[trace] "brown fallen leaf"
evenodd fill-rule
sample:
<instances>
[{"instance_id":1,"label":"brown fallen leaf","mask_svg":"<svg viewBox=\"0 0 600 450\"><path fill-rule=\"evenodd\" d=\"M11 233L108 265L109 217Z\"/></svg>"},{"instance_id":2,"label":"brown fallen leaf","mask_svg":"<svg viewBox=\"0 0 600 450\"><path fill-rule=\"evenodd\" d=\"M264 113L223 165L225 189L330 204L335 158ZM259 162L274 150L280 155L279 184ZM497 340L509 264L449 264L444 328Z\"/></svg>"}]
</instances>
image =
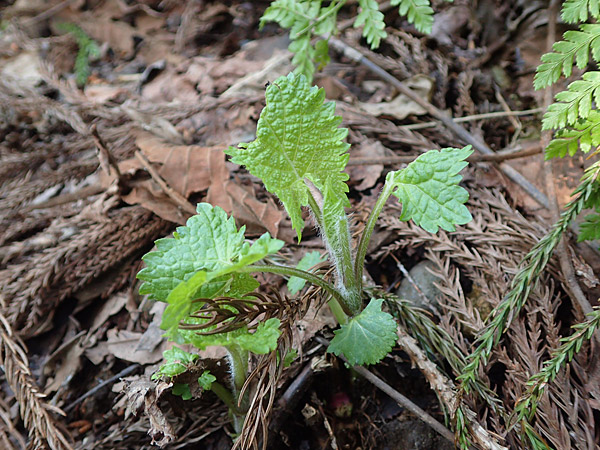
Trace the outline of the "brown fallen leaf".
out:
<instances>
[{"instance_id":1,"label":"brown fallen leaf","mask_svg":"<svg viewBox=\"0 0 600 450\"><path fill-rule=\"evenodd\" d=\"M366 165L348 166L347 170L353 183L360 183L354 187L357 191L362 191L373 187L381 175L384 167L384 164L375 164L371 165ZM379 157L386 156L386 148L382 145L380 141L371 139L366 139L357 146L351 147L351 157L375 158Z\"/></svg>"},{"instance_id":2,"label":"brown fallen leaf","mask_svg":"<svg viewBox=\"0 0 600 450\"><path fill-rule=\"evenodd\" d=\"M218 189L209 190L207 197L207 201L212 204L221 207L228 212L235 218L238 225L246 225L246 231L247 235L258 235L263 233L265 228L273 236L277 237L279 233L279 226L284 216L272 199L268 198L266 202L259 201L251 189L228 180Z\"/></svg>"},{"instance_id":3,"label":"brown fallen leaf","mask_svg":"<svg viewBox=\"0 0 600 450\"><path fill-rule=\"evenodd\" d=\"M125 389L125 393L127 400L127 405L125 413L125 419L132 415L138 416L143 411L150 421L150 428L148 432L152 439L152 443L162 448L175 439L174 431L167 418L161 410L159 406L159 401L162 394L172 385L161 381L157 383L144 378L138 377L133 380L126 379L127 383Z\"/></svg>"},{"instance_id":4,"label":"brown fallen leaf","mask_svg":"<svg viewBox=\"0 0 600 450\"><path fill-rule=\"evenodd\" d=\"M388 102L372 103L359 103L360 108L369 113L375 116L390 116L400 120L404 119L410 115L423 115L427 112L418 104L403 94L400 94L392 100ZM430 100L433 89L433 79L424 75L417 75L404 82L408 87L420 96L426 99Z\"/></svg>"}]
</instances>

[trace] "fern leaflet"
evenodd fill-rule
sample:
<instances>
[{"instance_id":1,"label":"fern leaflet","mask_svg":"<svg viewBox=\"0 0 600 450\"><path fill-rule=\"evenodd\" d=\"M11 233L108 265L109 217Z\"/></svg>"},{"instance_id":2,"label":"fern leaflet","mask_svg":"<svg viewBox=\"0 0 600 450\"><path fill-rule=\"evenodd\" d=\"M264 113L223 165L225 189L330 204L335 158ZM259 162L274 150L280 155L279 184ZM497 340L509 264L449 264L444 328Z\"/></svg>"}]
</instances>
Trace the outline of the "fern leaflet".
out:
<instances>
[{"instance_id":1,"label":"fern leaflet","mask_svg":"<svg viewBox=\"0 0 600 450\"><path fill-rule=\"evenodd\" d=\"M600 112L593 110L586 120L579 120L573 127L573 129L562 129L557 132L555 139L552 140L546 149L545 156L546 160L556 157L564 157L567 153L573 157L579 147L584 153L588 153L592 147L600 145Z\"/></svg>"},{"instance_id":2,"label":"fern leaflet","mask_svg":"<svg viewBox=\"0 0 600 450\"><path fill-rule=\"evenodd\" d=\"M578 68L583 69L588 64L590 50L595 61L600 61L600 24L585 24L580 27L580 31L571 30L564 33L564 40L554 43L553 48L554 52L543 55L541 59L542 63L537 68L534 82L534 86L536 90L550 85L557 81L562 72L568 78L571 74L574 61Z\"/></svg>"},{"instance_id":3,"label":"fern leaflet","mask_svg":"<svg viewBox=\"0 0 600 450\"><path fill-rule=\"evenodd\" d=\"M409 22L414 24L417 30L423 33L431 34L433 23L433 18L434 10L431 8L429 0L391 0L391 6L399 6L399 12L402 16L406 15Z\"/></svg>"},{"instance_id":4,"label":"fern leaflet","mask_svg":"<svg viewBox=\"0 0 600 450\"><path fill-rule=\"evenodd\" d=\"M592 100L599 104L600 96L600 72L596 71L584 73L582 80L575 81L568 86L568 89L557 94L555 98L558 101L550 106L544 116L543 121L543 130L562 128L567 125L573 125L580 118L587 118L590 114L592 110Z\"/></svg>"},{"instance_id":5,"label":"fern leaflet","mask_svg":"<svg viewBox=\"0 0 600 450\"><path fill-rule=\"evenodd\" d=\"M384 15L379 10L379 6L376 0L359 0L359 4L362 9L356 18L354 24L354 28L364 26L362 35L363 35L372 49L379 47L380 41L388 35L385 30Z\"/></svg>"},{"instance_id":6,"label":"fern leaflet","mask_svg":"<svg viewBox=\"0 0 600 450\"><path fill-rule=\"evenodd\" d=\"M562 9L562 17L565 22L569 23L584 22L588 20L588 14L595 18L600 16L600 0L568 0L564 2Z\"/></svg>"}]
</instances>

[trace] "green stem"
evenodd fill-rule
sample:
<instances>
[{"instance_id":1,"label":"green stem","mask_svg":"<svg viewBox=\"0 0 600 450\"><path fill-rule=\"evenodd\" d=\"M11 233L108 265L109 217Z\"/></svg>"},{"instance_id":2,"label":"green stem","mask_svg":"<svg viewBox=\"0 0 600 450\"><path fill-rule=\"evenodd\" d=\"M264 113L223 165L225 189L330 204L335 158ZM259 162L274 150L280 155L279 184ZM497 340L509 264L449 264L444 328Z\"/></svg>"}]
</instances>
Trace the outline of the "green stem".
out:
<instances>
[{"instance_id":1,"label":"green stem","mask_svg":"<svg viewBox=\"0 0 600 450\"><path fill-rule=\"evenodd\" d=\"M237 406L232 393L226 388L221 384L217 382L212 382L210 390L214 392L220 400L224 402L230 410L234 413L240 413Z\"/></svg>"},{"instance_id":2,"label":"green stem","mask_svg":"<svg viewBox=\"0 0 600 450\"><path fill-rule=\"evenodd\" d=\"M362 290L362 278L364 269L364 265L368 247L373 230L386 202L393 192L395 186L388 176L382 191L375 204L368 219L363 232L360 238L357 250L355 265L354 276L358 281L360 287Z\"/></svg>"},{"instance_id":3,"label":"green stem","mask_svg":"<svg viewBox=\"0 0 600 450\"><path fill-rule=\"evenodd\" d=\"M240 395L248 374L248 351L243 350L237 345L226 346L228 352L232 381L232 392L236 407L231 413L233 418L233 423L236 433L240 433L242 429L243 424L248 407L248 395Z\"/></svg>"}]
</instances>

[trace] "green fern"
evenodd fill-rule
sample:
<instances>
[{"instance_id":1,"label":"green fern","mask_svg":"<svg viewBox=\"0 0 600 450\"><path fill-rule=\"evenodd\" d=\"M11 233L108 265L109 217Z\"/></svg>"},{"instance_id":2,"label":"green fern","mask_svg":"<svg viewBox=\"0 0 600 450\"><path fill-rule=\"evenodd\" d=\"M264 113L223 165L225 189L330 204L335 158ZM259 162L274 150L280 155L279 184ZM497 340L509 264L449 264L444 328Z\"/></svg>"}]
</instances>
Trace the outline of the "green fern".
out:
<instances>
[{"instance_id":1,"label":"green fern","mask_svg":"<svg viewBox=\"0 0 600 450\"><path fill-rule=\"evenodd\" d=\"M420 32L427 33L431 33L433 22L433 18L434 10L431 8L429 0L392 0L391 2L392 6L399 6L400 15L406 15L409 22L414 24L414 25Z\"/></svg>"},{"instance_id":2,"label":"green fern","mask_svg":"<svg viewBox=\"0 0 600 450\"><path fill-rule=\"evenodd\" d=\"M557 132L555 137L549 144L545 152L545 159L548 160L555 157L565 157L567 153L573 157L580 147L583 153L588 153L594 147L600 145L600 111L592 110L586 120L580 120L574 124L573 129L562 129Z\"/></svg>"},{"instance_id":3,"label":"green fern","mask_svg":"<svg viewBox=\"0 0 600 450\"><path fill-rule=\"evenodd\" d=\"M327 38L320 41L314 47L311 41L316 37L332 35L336 33L337 13L348 0L332 0L324 7L322 0L274 0L260 19L260 29L268 22L276 22L283 28L290 30L290 37L291 43L288 48L294 55L292 62L296 67L295 72L305 75L310 82L315 70L315 65L321 68L328 62L327 47ZM384 16L379 9L378 0L358 0L360 11L354 22L354 28L363 27L362 35L373 50L377 48L386 36ZM392 0L391 5L399 7L399 13L407 18L420 32L430 33L432 29L434 10L430 7L430 0Z\"/></svg>"},{"instance_id":4,"label":"green fern","mask_svg":"<svg viewBox=\"0 0 600 450\"><path fill-rule=\"evenodd\" d=\"M564 2L562 9L562 17L565 22L570 23L584 22L588 20L589 15L597 19L600 14L600 0L568 0Z\"/></svg>"},{"instance_id":5,"label":"green fern","mask_svg":"<svg viewBox=\"0 0 600 450\"><path fill-rule=\"evenodd\" d=\"M384 15L379 10L379 6L376 0L359 0L359 3L361 10L356 18L353 26L356 28L363 26L363 35L370 46L374 49L379 47L381 39L384 39L387 35L385 30Z\"/></svg>"},{"instance_id":6,"label":"green fern","mask_svg":"<svg viewBox=\"0 0 600 450\"><path fill-rule=\"evenodd\" d=\"M554 52L543 55L541 59L542 63L537 68L534 83L535 90L541 89L552 84L558 80L562 72L567 78L571 75L574 62L580 70L585 68L588 63L590 50L595 61L600 60L600 24L585 24L580 27L580 31L570 30L565 33L563 41L556 42L553 47Z\"/></svg>"},{"instance_id":7,"label":"green fern","mask_svg":"<svg viewBox=\"0 0 600 450\"><path fill-rule=\"evenodd\" d=\"M600 103L600 72L596 71L584 73L582 80L575 81L568 86L568 90L558 93L555 98L558 101L550 106L544 116L542 124L544 130L563 128L567 125L574 125L581 118L585 119L589 116L592 110L592 102Z\"/></svg>"},{"instance_id":8,"label":"green fern","mask_svg":"<svg viewBox=\"0 0 600 450\"><path fill-rule=\"evenodd\" d=\"M89 60L100 56L100 50L96 42L89 37L79 26L69 23L59 23L57 26L57 30L71 34L75 39L79 49L76 58L74 66L76 81L78 86L84 86L87 82L90 72Z\"/></svg>"}]
</instances>

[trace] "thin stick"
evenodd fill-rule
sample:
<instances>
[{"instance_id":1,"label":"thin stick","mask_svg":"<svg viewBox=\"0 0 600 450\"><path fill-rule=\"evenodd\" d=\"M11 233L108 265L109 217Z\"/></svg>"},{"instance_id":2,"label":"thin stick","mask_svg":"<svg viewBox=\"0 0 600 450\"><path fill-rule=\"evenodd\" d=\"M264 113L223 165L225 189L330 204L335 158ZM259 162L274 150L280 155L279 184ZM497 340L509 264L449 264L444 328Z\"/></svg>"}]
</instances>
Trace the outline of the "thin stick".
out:
<instances>
[{"instance_id":1,"label":"thin stick","mask_svg":"<svg viewBox=\"0 0 600 450\"><path fill-rule=\"evenodd\" d=\"M472 145L475 149L484 154L493 154L494 152L481 140L470 133L459 124L455 123L452 117L448 115L411 90L402 82L376 64L371 61L357 50L353 48L336 38L331 37L329 42L335 48L349 58L363 65L377 75L394 86L398 90L423 108L425 111L438 120L458 137L467 143ZM549 208L549 202L546 196L542 193L530 182L522 175L512 167L503 162L499 167L507 177L517 184L542 206Z\"/></svg>"},{"instance_id":2,"label":"thin stick","mask_svg":"<svg viewBox=\"0 0 600 450\"><path fill-rule=\"evenodd\" d=\"M532 109L519 111L501 111L477 114L455 118L452 118L453 122L457 123L498 118L532 115L543 112L544 108L536 108ZM422 123L398 126L401 128L407 130L414 130L437 127L439 122L431 121Z\"/></svg>"},{"instance_id":3,"label":"thin stick","mask_svg":"<svg viewBox=\"0 0 600 450\"><path fill-rule=\"evenodd\" d=\"M141 162L144 167L149 173L152 178L160 187L166 195L170 198L186 212L192 214L196 214L196 210L190 202L180 194L171 188L155 169L145 155L139 151L135 151L136 158Z\"/></svg>"},{"instance_id":4,"label":"thin stick","mask_svg":"<svg viewBox=\"0 0 600 450\"><path fill-rule=\"evenodd\" d=\"M473 154L466 160L471 163L484 162L498 162L526 157L542 153L542 148L539 141L532 141L516 147L499 151L491 155L481 155ZM366 165L377 165L375 164L391 165L409 163L415 160L420 155L407 155L405 156L398 156L376 157L371 158L367 157L358 157L350 158L347 166Z\"/></svg>"},{"instance_id":5,"label":"thin stick","mask_svg":"<svg viewBox=\"0 0 600 450\"><path fill-rule=\"evenodd\" d=\"M397 391L384 381L362 366L354 365L353 369L379 389L388 395L400 405L407 409L449 441L454 442L454 434L442 424L406 397ZM317 336L315 339L324 345L328 346L330 342L325 339ZM347 363L345 356L340 356L340 359Z\"/></svg>"},{"instance_id":6,"label":"thin stick","mask_svg":"<svg viewBox=\"0 0 600 450\"><path fill-rule=\"evenodd\" d=\"M87 398L92 396L100 390L106 386L130 374L140 366L136 363L127 367L112 377L102 382L82 395L66 407L63 409L67 413L80 403Z\"/></svg>"},{"instance_id":7,"label":"thin stick","mask_svg":"<svg viewBox=\"0 0 600 450\"><path fill-rule=\"evenodd\" d=\"M587 315L593 311L592 307L582 290L575 275L566 239L564 234L556 248L562 272L565 278L566 286L582 315ZM554 179L555 179L552 161L551 159L544 167L546 188L550 203L552 218L552 222L557 222L560 216L560 209L556 194ZM556 23L559 6L558 0L553 0L548 10L548 30L546 42L546 51L551 53L556 37ZM544 96L544 108L547 109L552 102L553 95L551 85L545 89ZM552 132L547 130L542 133L541 144L544 148L549 144L552 136Z\"/></svg>"},{"instance_id":8,"label":"thin stick","mask_svg":"<svg viewBox=\"0 0 600 450\"><path fill-rule=\"evenodd\" d=\"M456 392L453 382L439 371L436 365L427 358L425 354L419 346L416 340L409 335L398 325L397 332L399 346L409 355L411 360L420 370L428 381L431 387L436 393L438 398L443 404L453 419L460 400ZM476 414L463 404L462 406L467 412L469 416L474 418L469 424L473 437L482 448L493 450L508 450L507 447L500 445L492 435L475 420Z\"/></svg>"}]
</instances>

